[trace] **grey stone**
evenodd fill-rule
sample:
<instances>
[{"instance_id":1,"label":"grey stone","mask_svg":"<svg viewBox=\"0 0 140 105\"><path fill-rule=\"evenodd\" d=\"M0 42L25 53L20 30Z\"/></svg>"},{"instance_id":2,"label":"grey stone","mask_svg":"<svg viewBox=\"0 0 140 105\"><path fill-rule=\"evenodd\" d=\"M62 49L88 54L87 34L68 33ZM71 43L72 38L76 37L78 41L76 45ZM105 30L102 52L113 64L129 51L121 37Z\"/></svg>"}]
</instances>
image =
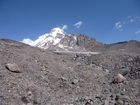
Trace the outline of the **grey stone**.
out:
<instances>
[{"instance_id":1,"label":"grey stone","mask_svg":"<svg viewBox=\"0 0 140 105\"><path fill-rule=\"evenodd\" d=\"M21 71L18 65L14 63L7 63L5 66L9 71L17 73L21 73Z\"/></svg>"}]
</instances>

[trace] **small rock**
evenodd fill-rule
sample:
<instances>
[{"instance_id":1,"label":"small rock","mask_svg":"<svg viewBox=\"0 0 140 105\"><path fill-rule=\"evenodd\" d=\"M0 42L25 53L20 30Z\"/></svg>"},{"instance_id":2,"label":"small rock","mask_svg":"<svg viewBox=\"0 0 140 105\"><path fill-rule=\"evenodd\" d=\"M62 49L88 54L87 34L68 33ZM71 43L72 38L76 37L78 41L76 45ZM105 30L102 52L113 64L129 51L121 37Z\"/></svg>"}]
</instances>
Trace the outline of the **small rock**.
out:
<instances>
[{"instance_id":1,"label":"small rock","mask_svg":"<svg viewBox=\"0 0 140 105\"><path fill-rule=\"evenodd\" d=\"M106 71L104 72L109 73L109 70L107 69L104 70Z\"/></svg>"},{"instance_id":2,"label":"small rock","mask_svg":"<svg viewBox=\"0 0 140 105\"><path fill-rule=\"evenodd\" d=\"M31 103L27 103L27 105L34 105Z\"/></svg>"},{"instance_id":3,"label":"small rock","mask_svg":"<svg viewBox=\"0 0 140 105\"><path fill-rule=\"evenodd\" d=\"M104 105L109 105L109 101L107 100L105 100Z\"/></svg>"},{"instance_id":4,"label":"small rock","mask_svg":"<svg viewBox=\"0 0 140 105\"><path fill-rule=\"evenodd\" d=\"M4 66L9 70L9 71L17 73L20 73L21 71L17 64L13 63L9 63Z\"/></svg>"},{"instance_id":5,"label":"small rock","mask_svg":"<svg viewBox=\"0 0 140 105\"><path fill-rule=\"evenodd\" d=\"M129 63L131 61L133 61L133 58L128 58Z\"/></svg>"},{"instance_id":6,"label":"small rock","mask_svg":"<svg viewBox=\"0 0 140 105\"><path fill-rule=\"evenodd\" d=\"M116 95L115 101L116 101L115 105L124 105L124 104L119 95Z\"/></svg>"},{"instance_id":7,"label":"small rock","mask_svg":"<svg viewBox=\"0 0 140 105\"><path fill-rule=\"evenodd\" d=\"M121 74L117 74L117 76L115 77L113 82L116 83L121 83L125 81L127 79Z\"/></svg>"},{"instance_id":8,"label":"small rock","mask_svg":"<svg viewBox=\"0 0 140 105\"><path fill-rule=\"evenodd\" d=\"M31 103L33 100L33 95L31 91L30 91L21 97L21 101L27 104L28 103ZM31 104L29 104L29 105L30 105Z\"/></svg>"},{"instance_id":9,"label":"small rock","mask_svg":"<svg viewBox=\"0 0 140 105\"><path fill-rule=\"evenodd\" d=\"M93 100L92 99L88 99L86 103L84 104L87 105L93 105Z\"/></svg>"},{"instance_id":10,"label":"small rock","mask_svg":"<svg viewBox=\"0 0 140 105\"><path fill-rule=\"evenodd\" d=\"M124 69L120 69L118 70L120 74L122 74L124 77L126 75L131 71L127 68L122 68Z\"/></svg>"},{"instance_id":11,"label":"small rock","mask_svg":"<svg viewBox=\"0 0 140 105\"><path fill-rule=\"evenodd\" d=\"M72 84L74 84L78 83L78 80L76 79L75 78L72 82Z\"/></svg>"}]
</instances>

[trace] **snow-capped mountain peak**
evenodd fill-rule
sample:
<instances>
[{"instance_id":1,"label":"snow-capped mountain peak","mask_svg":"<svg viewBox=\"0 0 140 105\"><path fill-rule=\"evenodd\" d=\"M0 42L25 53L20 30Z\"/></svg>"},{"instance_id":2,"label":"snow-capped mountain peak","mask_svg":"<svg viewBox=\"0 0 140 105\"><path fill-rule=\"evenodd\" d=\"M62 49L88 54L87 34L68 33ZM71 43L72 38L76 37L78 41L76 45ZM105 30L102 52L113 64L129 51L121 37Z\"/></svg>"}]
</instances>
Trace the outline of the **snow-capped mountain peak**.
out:
<instances>
[{"instance_id":1,"label":"snow-capped mountain peak","mask_svg":"<svg viewBox=\"0 0 140 105\"><path fill-rule=\"evenodd\" d=\"M54 37L61 36L59 35L64 35L65 33L63 30L63 29L56 27L58 28L53 28L50 33L50 35L52 35Z\"/></svg>"},{"instance_id":2,"label":"snow-capped mountain peak","mask_svg":"<svg viewBox=\"0 0 140 105\"><path fill-rule=\"evenodd\" d=\"M49 48L49 45L55 45L59 43L60 41L65 35L66 34L63 30L63 29L56 27L58 28L53 28L50 33L45 34L40 36L39 38L32 42L34 43L30 44L37 47L45 48L45 50L48 46Z\"/></svg>"},{"instance_id":3,"label":"snow-capped mountain peak","mask_svg":"<svg viewBox=\"0 0 140 105\"><path fill-rule=\"evenodd\" d=\"M34 41L29 39L26 39L21 42L23 42L30 45L37 47L44 48L42 49L57 50L68 50L72 51L70 50L78 51L93 50L96 48L94 47L102 46L103 44L99 42L98 42L93 38L87 37L89 36L82 35L72 34L70 35L65 33L63 29L58 27L54 28L50 31L51 32L40 36L35 40Z\"/></svg>"}]
</instances>

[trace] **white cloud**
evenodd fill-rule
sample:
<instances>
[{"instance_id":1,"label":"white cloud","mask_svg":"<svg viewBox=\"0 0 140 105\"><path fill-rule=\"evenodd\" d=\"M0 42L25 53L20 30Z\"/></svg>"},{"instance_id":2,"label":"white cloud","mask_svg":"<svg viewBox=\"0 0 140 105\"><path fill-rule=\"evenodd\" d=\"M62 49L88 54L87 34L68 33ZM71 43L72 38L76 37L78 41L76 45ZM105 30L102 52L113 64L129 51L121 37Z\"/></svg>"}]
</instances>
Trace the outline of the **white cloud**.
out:
<instances>
[{"instance_id":1,"label":"white cloud","mask_svg":"<svg viewBox=\"0 0 140 105\"><path fill-rule=\"evenodd\" d=\"M22 42L26 44L32 45L32 44L34 41L28 38L26 38L21 41Z\"/></svg>"},{"instance_id":2,"label":"white cloud","mask_svg":"<svg viewBox=\"0 0 140 105\"><path fill-rule=\"evenodd\" d=\"M135 20L134 19L130 19L130 23L133 23Z\"/></svg>"},{"instance_id":3,"label":"white cloud","mask_svg":"<svg viewBox=\"0 0 140 105\"><path fill-rule=\"evenodd\" d=\"M68 29L68 26L67 25L63 25L62 29L64 30Z\"/></svg>"},{"instance_id":4,"label":"white cloud","mask_svg":"<svg viewBox=\"0 0 140 105\"><path fill-rule=\"evenodd\" d=\"M140 34L140 30L138 30L134 33L136 34Z\"/></svg>"},{"instance_id":5,"label":"white cloud","mask_svg":"<svg viewBox=\"0 0 140 105\"><path fill-rule=\"evenodd\" d=\"M137 17L133 16L129 16L127 17L129 22L132 23L140 21L140 17L136 16Z\"/></svg>"},{"instance_id":6,"label":"white cloud","mask_svg":"<svg viewBox=\"0 0 140 105\"><path fill-rule=\"evenodd\" d=\"M73 25L75 28L80 28L83 23L82 21L79 21Z\"/></svg>"},{"instance_id":7,"label":"white cloud","mask_svg":"<svg viewBox=\"0 0 140 105\"><path fill-rule=\"evenodd\" d=\"M116 22L113 28L113 29L117 30L122 31L127 27L132 27L132 24L136 26L136 25L140 23L140 17L138 16L127 16L127 18L121 21ZM137 32L136 31L136 33L137 33Z\"/></svg>"},{"instance_id":8,"label":"white cloud","mask_svg":"<svg viewBox=\"0 0 140 105\"><path fill-rule=\"evenodd\" d=\"M123 26L124 23L123 23L119 21L120 22L116 22L114 28L114 29L122 31L123 29L122 30Z\"/></svg>"}]
</instances>

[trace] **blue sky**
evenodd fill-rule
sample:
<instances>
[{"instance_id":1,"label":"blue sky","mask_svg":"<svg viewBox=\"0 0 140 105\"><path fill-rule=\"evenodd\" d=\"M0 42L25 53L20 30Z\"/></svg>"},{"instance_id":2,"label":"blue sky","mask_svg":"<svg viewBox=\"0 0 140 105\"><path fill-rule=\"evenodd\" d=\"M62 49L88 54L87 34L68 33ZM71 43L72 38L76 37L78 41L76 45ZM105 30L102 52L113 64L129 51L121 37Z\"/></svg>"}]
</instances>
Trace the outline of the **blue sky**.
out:
<instances>
[{"instance_id":1,"label":"blue sky","mask_svg":"<svg viewBox=\"0 0 140 105\"><path fill-rule=\"evenodd\" d=\"M65 28L65 31L70 34L71 33L85 34L92 37L96 38L99 41L106 43L113 43L121 41L130 40L140 40L140 0L0 0L0 38L4 38L13 39L19 41L23 40L25 38L29 38L33 40L34 40L39 36L46 33L50 32L51 29L55 27Z\"/></svg>"}]
</instances>

